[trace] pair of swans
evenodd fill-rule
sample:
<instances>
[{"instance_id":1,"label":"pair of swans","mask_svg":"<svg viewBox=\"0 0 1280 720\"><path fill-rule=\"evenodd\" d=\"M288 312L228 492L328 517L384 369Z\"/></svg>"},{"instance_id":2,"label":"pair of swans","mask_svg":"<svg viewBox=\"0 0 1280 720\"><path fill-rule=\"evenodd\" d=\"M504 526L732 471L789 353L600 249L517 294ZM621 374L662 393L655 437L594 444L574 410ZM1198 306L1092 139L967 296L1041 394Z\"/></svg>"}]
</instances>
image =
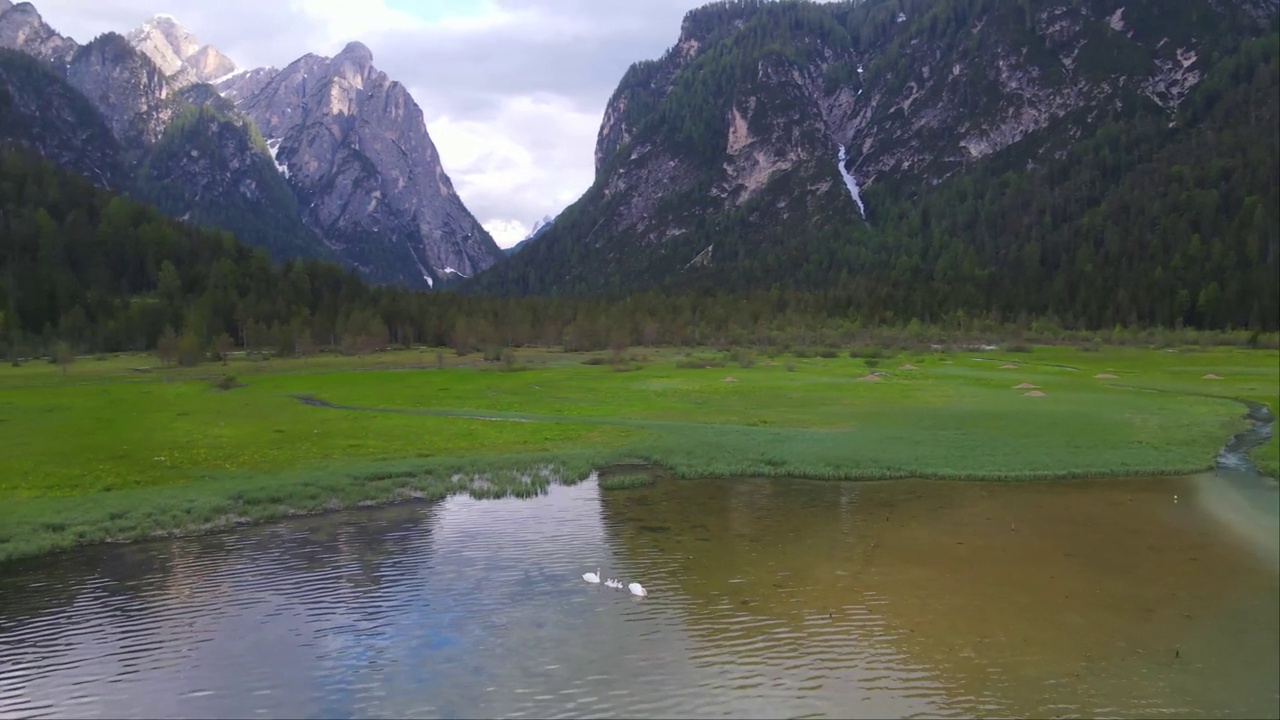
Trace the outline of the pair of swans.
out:
<instances>
[{"instance_id":1,"label":"pair of swans","mask_svg":"<svg viewBox=\"0 0 1280 720\"><path fill-rule=\"evenodd\" d=\"M643 597L649 594L639 582L632 582L625 586L631 595ZM585 581L592 584L601 584L601 579L600 570L598 567L595 573L588 572L581 575ZM613 579L608 579L602 583L607 587L621 590L624 586L621 580Z\"/></svg>"}]
</instances>

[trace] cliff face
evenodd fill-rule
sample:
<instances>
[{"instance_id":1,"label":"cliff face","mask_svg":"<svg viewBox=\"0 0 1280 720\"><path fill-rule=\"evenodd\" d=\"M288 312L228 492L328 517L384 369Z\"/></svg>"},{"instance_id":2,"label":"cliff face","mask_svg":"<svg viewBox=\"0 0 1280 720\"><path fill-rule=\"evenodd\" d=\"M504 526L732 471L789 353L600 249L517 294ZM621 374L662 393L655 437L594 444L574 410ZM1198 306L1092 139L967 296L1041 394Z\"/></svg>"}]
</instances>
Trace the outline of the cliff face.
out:
<instances>
[{"instance_id":1,"label":"cliff face","mask_svg":"<svg viewBox=\"0 0 1280 720\"><path fill-rule=\"evenodd\" d=\"M718 226L774 243L785 237L813 238L838 225L876 223L880 208L868 200L889 185L923 193L994 157L1022 169L1065 157L1071 146L1109 120L1154 111L1171 123L1182 102L1204 77L1209 57L1262 30L1257 20L1275 16L1275 0L1220 2L1193 0L1173 6L1153 0L1078 3L1056 0L1005 3L976 0L871 0L858 4L771 3L743 0L710 5L687 14L677 43L659 60L637 63L626 74L606 107L595 150L597 177L592 188L543 239L479 284L489 290L523 292L600 287L591 280L630 272L638 286L671 280L690 267L725 262L710 248Z\"/></svg>"},{"instance_id":2,"label":"cliff face","mask_svg":"<svg viewBox=\"0 0 1280 720\"><path fill-rule=\"evenodd\" d=\"M451 276L470 276L490 266L502 256L498 247L458 198L427 132L422 113L405 88L374 67L369 49L360 43L351 43L332 59L308 54L274 75L257 90L252 90L253 77L235 78L223 89L230 98L234 92L237 107L254 120L297 194L307 223L340 255L374 279L430 286Z\"/></svg>"},{"instance_id":3,"label":"cliff face","mask_svg":"<svg viewBox=\"0 0 1280 720\"><path fill-rule=\"evenodd\" d=\"M70 83L82 92L98 110L123 146L130 149L142 149L152 144L159 138L179 107L164 73L147 58L134 50L121 35L107 33L78 49L67 66L67 77Z\"/></svg>"}]
</instances>

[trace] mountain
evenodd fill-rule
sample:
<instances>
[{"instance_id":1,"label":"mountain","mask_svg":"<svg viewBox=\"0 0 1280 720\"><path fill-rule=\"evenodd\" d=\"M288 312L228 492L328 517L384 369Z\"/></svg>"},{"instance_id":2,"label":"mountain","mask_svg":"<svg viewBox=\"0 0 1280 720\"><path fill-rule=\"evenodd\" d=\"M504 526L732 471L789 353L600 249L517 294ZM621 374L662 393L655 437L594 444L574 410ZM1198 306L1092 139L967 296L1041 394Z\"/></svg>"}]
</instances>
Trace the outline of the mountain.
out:
<instances>
[{"instance_id":1,"label":"mountain","mask_svg":"<svg viewBox=\"0 0 1280 720\"><path fill-rule=\"evenodd\" d=\"M514 254L524 248L530 242L545 234L551 227L554 221L553 216L546 216L535 223L529 234L514 246L504 249L505 254L509 256Z\"/></svg>"},{"instance_id":2,"label":"mountain","mask_svg":"<svg viewBox=\"0 0 1280 720\"><path fill-rule=\"evenodd\" d=\"M150 58L163 73L178 87L184 87L191 84L212 82L232 74L236 69L235 63L211 45L201 45L195 36L183 27L171 16L162 14L156 16L128 34L127 39L129 44Z\"/></svg>"},{"instance_id":3,"label":"mountain","mask_svg":"<svg viewBox=\"0 0 1280 720\"><path fill-rule=\"evenodd\" d=\"M0 140L30 148L42 156L105 187L119 187L127 182L119 145L111 131L86 97L44 63L25 53L0 48Z\"/></svg>"},{"instance_id":4,"label":"mountain","mask_svg":"<svg viewBox=\"0 0 1280 720\"><path fill-rule=\"evenodd\" d=\"M331 256L329 249L304 224L296 200L251 121L207 84L180 85L181 67L162 67L120 35L106 32L82 47L49 29L32 6L24 4L0 12L0 38L23 53L6 49L0 57L0 93L10 101L0 105L0 137L32 150L103 185L151 203L172 216L234 232L245 241L268 249L275 258ZM193 37L170 19L160 19L130 36L152 44L152 55L159 43L190 60L201 52Z\"/></svg>"},{"instance_id":5,"label":"mountain","mask_svg":"<svg viewBox=\"0 0 1280 720\"><path fill-rule=\"evenodd\" d=\"M107 32L76 50L66 69L67 80L85 95L103 117L117 139L127 151L140 152L157 141L181 107L181 102L166 76L150 59L134 50L122 35Z\"/></svg>"},{"instance_id":6,"label":"mountain","mask_svg":"<svg viewBox=\"0 0 1280 720\"><path fill-rule=\"evenodd\" d=\"M17 50L56 66L63 66L68 63L78 46L74 41L60 35L46 24L30 2L22 2L15 5L9 0L0 0L0 47Z\"/></svg>"},{"instance_id":7,"label":"mountain","mask_svg":"<svg viewBox=\"0 0 1280 720\"><path fill-rule=\"evenodd\" d=\"M308 54L283 69L241 70L215 47L204 45L170 16L157 16L124 36L107 32L83 46L49 28L31 4L0 0L0 47L25 53L43 64L44 74L6 62L7 105L0 105L0 136L157 206L170 215L230 231L283 259L293 257L334 257L373 281L429 288L439 281L472 276L501 259L501 251L458 198L427 132L421 111L404 87L373 67L369 48L353 42L333 59ZM46 89L58 100L45 108L37 100ZM52 112L60 121L42 126ZM99 118L82 112L87 104ZM111 139L98 132L105 123ZM88 103L71 98L77 91Z\"/></svg>"},{"instance_id":8,"label":"mountain","mask_svg":"<svg viewBox=\"0 0 1280 720\"><path fill-rule=\"evenodd\" d=\"M1198 321L1200 315L1240 325L1275 321L1277 242L1277 203L1274 83L1275 0L1190 0L1178 3L1107 0L869 0L853 3L740 0L714 3L686 14L678 41L660 59L633 64L608 103L598 135L595 184L534 244L464 287L471 292L550 294L626 293L658 286L698 286L723 290L833 288L880 312L921 317L950 313L1063 314L1091 323ZM1107 293L1120 293L1126 300L1106 308ZM1162 227L1160 246L1152 248L1151 227ZM1231 312L1213 298L1231 294ZM1144 211L1157 206L1170 211L1162 218ZM1257 273L1250 259L1262 264L1272 279Z\"/></svg>"},{"instance_id":9,"label":"mountain","mask_svg":"<svg viewBox=\"0 0 1280 720\"><path fill-rule=\"evenodd\" d=\"M453 276L472 276L502 258L498 246L462 203L444 171L419 107L404 86L373 67L370 49L354 41L333 58L307 54L276 73L249 73L229 79L220 88L258 126L304 209L304 219L340 257L373 281L429 286Z\"/></svg>"},{"instance_id":10,"label":"mountain","mask_svg":"<svg viewBox=\"0 0 1280 720\"><path fill-rule=\"evenodd\" d=\"M246 118L226 108L230 104L215 95L209 104L188 103L166 127L163 136L152 146L138 171L133 194L169 215L200 226L221 228L233 233L239 240L268 250L273 257L281 259L298 258L333 259L333 254L306 226L289 185L271 157L265 142ZM213 92L209 85L196 85L183 92L184 96L197 95L200 88Z\"/></svg>"}]
</instances>

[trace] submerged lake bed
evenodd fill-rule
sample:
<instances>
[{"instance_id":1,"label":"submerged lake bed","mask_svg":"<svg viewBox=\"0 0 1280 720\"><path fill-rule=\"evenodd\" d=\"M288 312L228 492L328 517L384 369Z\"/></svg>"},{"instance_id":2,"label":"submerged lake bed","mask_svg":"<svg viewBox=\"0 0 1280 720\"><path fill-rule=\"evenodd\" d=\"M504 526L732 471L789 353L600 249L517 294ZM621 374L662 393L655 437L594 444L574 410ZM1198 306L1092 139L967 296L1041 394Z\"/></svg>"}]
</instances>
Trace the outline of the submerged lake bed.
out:
<instances>
[{"instance_id":1,"label":"submerged lake bed","mask_svg":"<svg viewBox=\"0 0 1280 720\"><path fill-rule=\"evenodd\" d=\"M1192 477L997 483L942 481L826 482L774 479L662 480L650 486L606 493L590 481L530 499L477 500L467 497L294 519L216 535L97 548L15 564L0 580L0 717L446 717L1145 716L1280 717L1280 588L1275 481L1223 471ZM582 582L581 573L600 567L603 577L644 583L649 598Z\"/></svg>"}]
</instances>

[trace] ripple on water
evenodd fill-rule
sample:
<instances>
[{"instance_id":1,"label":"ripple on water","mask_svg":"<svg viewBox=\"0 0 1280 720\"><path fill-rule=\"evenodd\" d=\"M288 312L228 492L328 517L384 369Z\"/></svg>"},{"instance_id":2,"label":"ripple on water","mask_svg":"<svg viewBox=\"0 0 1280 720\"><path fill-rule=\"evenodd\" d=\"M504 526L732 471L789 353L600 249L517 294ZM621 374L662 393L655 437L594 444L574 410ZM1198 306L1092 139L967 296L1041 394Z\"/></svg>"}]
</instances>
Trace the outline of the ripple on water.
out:
<instances>
[{"instance_id":1,"label":"ripple on water","mask_svg":"<svg viewBox=\"0 0 1280 720\"><path fill-rule=\"evenodd\" d=\"M30 566L0 580L0 717L339 716L395 717L882 716L1230 714L1277 714L1274 681L1262 676L1277 665L1265 643L1280 633L1263 615L1277 597L1275 572L1255 572L1248 555L1217 541L1190 501L1170 515L1166 487L1136 481L1067 492L1052 484L1028 488L917 483L842 485L774 481L672 483L602 496L592 482L530 500L476 501L469 498L307 518L215 536L90 550ZM599 567L605 576L644 582L648 598L581 582L581 572ZM1196 664L1154 660L1163 642L1199 656ZM1094 590L1066 601L1063 582ZM1009 519L1025 531L1010 538ZM1116 491L1137 499L1117 504Z\"/></svg>"}]
</instances>

